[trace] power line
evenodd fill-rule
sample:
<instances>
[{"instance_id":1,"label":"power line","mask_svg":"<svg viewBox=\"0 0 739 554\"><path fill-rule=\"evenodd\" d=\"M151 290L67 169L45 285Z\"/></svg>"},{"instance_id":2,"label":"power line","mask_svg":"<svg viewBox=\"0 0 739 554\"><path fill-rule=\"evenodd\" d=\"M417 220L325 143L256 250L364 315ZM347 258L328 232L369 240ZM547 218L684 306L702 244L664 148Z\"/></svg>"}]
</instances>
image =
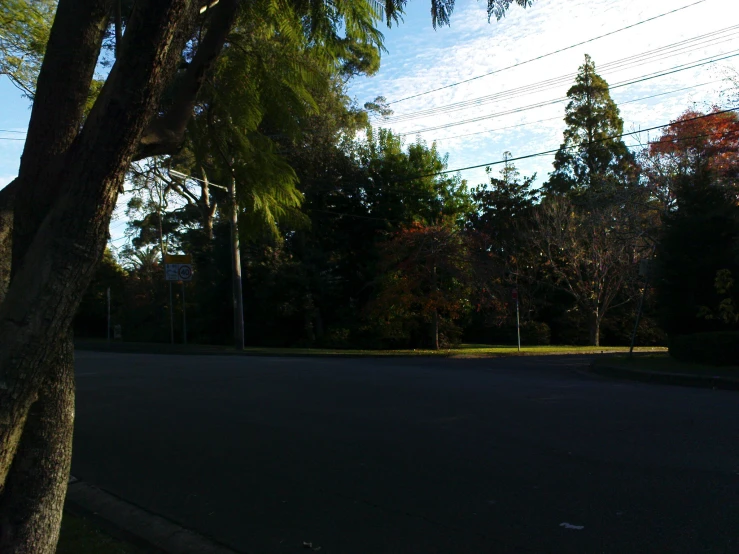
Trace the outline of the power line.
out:
<instances>
[{"instance_id":1,"label":"power line","mask_svg":"<svg viewBox=\"0 0 739 554\"><path fill-rule=\"evenodd\" d=\"M417 134L444 129L508 115L557 104L566 101L568 97L562 97L555 99L541 102L505 111L439 125L396 134L399 136L404 136ZM628 81L618 83L610 87L610 90L616 89L687 70L692 69L734 57L739 56L739 50L738 50L718 58L706 58L691 65L687 64L676 66L660 73L655 73Z\"/></svg>"},{"instance_id":2,"label":"power line","mask_svg":"<svg viewBox=\"0 0 739 554\"><path fill-rule=\"evenodd\" d=\"M494 129L487 129L487 130L446 137L436 138L433 140L436 142L477 135L526 126L556 120L561 120L562 116L554 116L556 117L542 119ZM618 106L634 103L658 97L677 93L721 82L723 80L716 80L681 88L666 92L651 95L635 99L619 102L617 102ZM731 89L727 89L721 92L725 92Z\"/></svg>"},{"instance_id":3,"label":"power line","mask_svg":"<svg viewBox=\"0 0 739 554\"><path fill-rule=\"evenodd\" d=\"M722 34L730 31L733 36L739 34L739 24L682 41L600 65L598 69L600 73L612 73L658 61L679 55L687 51L691 52L700 46L714 46L735 40L735 36L728 39L724 36L716 37L715 35ZM509 98L516 98L571 83L576 76L576 72L563 75L491 94L471 99L386 117L383 121L395 123L435 114L462 110ZM706 37L714 37L706 41Z\"/></svg>"},{"instance_id":4,"label":"power line","mask_svg":"<svg viewBox=\"0 0 739 554\"><path fill-rule=\"evenodd\" d=\"M10 130L4 129L0 129L0 132L9 133L26 134L26 131Z\"/></svg>"},{"instance_id":5,"label":"power line","mask_svg":"<svg viewBox=\"0 0 739 554\"><path fill-rule=\"evenodd\" d=\"M356 214L351 214L344 212L325 210L311 208L308 210L317 212L361 219L384 221L390 223L400 223L402 220L367 216ZM653 141L648 141L646 145L654 144L662 142L667 142L672 144L694 139L714 136L711 134L704 134L687 137L683 137L678 139L672 139L668 141L657 140ZM720 135L722 137L726 137L739 134L739 130L729 131ZM644 148L643 144L635 144L633 145L625 145L630 149ZM404 196L419 196L421 195L405 192ZM509 158L504 162L510 162L515 158Z\"/></svg>"},{"instance_id":6,"label":"power line","mask_svg":"<svg viewBox=\"0 0 739 554\"><path fill-rule=\"evenodd\" d=\"M525 159L555 154L560 148L532 154L461 168L426 174L417 175L412 177L385 181L387 184L411 181L417 179L462 171L469 169L475 169ZM686 122L713 117L721 114L735 111L739 106L733 108L687 119L622 134L593 141L595 143L638 134ZM310 211L363 219L386 221L391 222L396 220L342 212L309 208ZM669 140L668 143L676 143L699 138L714 136L713 134L703 134ZM429 193L423 193L411 191L405 191L402 196L411 197L428 197ZM635 149L665 141L659 140L648 141L644 144L628 145L628 148ZM722 137L739 134L739 130L721 133ZM567 149L576 149L582 145L575 145Z\"/></svg>"},{"instance_id":7,"label":"power line","mask_svg":"<svg viewBox=\"0 0 739 554\"><path fill-rule=\"evenodd\" d=\"M412 95L387 103L394 104L442 90L450 88L476 80L536 61L566 51L638 26L675 13L705 2L707 0L701 0L635 23L572 45L502 68L480 75L454 83Z\"/></svg>"},{"instance_id":8,"label":"power line","mask_svg":"<svg viewBox=\"0 0 739 554\"><path fill-rule=\"evenodd\" d=\"M4 137L0 137L0 140L20 141L25 141L25 138L16 138Z\"/></svg>"},{"instance_id":9,"label":"power line","mask_svg":"<svg viewBox=\"0 0 739 554\"><path fill-rule=\"evenodd\" d=\"M556 153L559 148L536 153L480 164L416 176L412 179L441 175L485 167L494 165L498 165L509 162L522 160ZM677 123L671 122L669 123L648 128L607 137L592 142L594 143L603 142L654 130L665 128ZM682 120L678 123L685 123L691 121L713 117L719 115L736 111L739 107L739 105L731 108L687 119ZM581 145L570 147L570 149L579 148Z\"/></svg>"}]
</instances>

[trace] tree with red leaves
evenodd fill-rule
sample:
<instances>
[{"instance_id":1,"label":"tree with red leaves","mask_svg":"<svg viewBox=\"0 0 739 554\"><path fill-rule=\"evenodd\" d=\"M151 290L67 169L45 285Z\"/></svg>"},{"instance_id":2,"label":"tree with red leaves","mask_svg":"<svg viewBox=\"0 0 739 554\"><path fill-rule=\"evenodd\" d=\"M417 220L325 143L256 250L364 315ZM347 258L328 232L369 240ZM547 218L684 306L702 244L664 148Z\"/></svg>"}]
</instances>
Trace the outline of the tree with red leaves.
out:
<instances>
[{"instance_id":1,"label":"tree with red leaves","mask_svg":"<svg viewBox=\"0 0 739 554\"><path fill-rule=\"evenodd\" d=\"M668 211L674 207L676 182L694 177L700 172L706 172L711 175L710 181L715 185L726 186L736 189L739 177L739 113L731 111L724 111L715 108L708 114L689 109L667 127L659 139L651 143L642 162L646 175L655 194L662 202L664 209Z\"/></svg>"},{"instance_id":2,"label":"tree with red leaves","mask_svg":"<svg viewBox=\"0 0 739 554\"><path fill-rule=\"evenodd\" d=\"M370 308L371 318L380 326L383 337L390 339L411 336L429 336L427 342L437 351L444 338L450 339L456 329L455 320L459 319L469 305L469 296L472 280L472 266L466 236L454 225L447 222L429 225L416 222L400 230L380 246L382 275L378 294Z\"/></svg>"}]
</instances>

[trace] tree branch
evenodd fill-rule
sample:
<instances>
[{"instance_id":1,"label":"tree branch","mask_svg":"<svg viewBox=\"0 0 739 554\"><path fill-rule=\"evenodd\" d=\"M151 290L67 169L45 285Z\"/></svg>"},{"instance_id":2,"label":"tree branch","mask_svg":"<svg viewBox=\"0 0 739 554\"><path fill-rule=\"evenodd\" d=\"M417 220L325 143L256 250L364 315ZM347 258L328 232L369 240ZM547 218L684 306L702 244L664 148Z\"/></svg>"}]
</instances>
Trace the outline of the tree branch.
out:
<instances>
[{"instance_id":1,"label":"tree branch","mask_svg":"<svg viewBox=\"0 0 739 554\"><path fill-rule=\"evenodd\" d=\"M213 15L210 26L195 55L182 78L177 82L174 100L164 115L152 121L142 137L135 159L140 159L155 155L170 154L176 151L182 143L187 125L192 116L198 93L207 76L212 69L225 43L226 38L236 19L238 8L238 0L222 0L212 9Z\"/></svg>"}]
</instances>

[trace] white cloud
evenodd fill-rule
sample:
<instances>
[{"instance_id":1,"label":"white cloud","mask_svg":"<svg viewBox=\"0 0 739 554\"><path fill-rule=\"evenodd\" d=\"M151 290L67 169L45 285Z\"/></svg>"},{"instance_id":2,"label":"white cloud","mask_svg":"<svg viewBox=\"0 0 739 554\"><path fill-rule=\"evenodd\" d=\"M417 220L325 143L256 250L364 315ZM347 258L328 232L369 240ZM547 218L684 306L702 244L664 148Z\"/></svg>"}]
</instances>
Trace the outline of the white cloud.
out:
<instances>
[{"instance_id":1,"label":"white cloud","mask_svg":"<svg viewBox=\"0 0 739 554\"><path fill-rule=\"evenodd\" d=\"M427 22L414 19L387 33L388 54L377 77L355 81L350 92L363 102L381 93L391 101L500 69L692 3L688 0L678 4L673 0L572 0L564 4L559 0L538 0L527 10L512 8L502 21L487 23L483 6L474 0L460 0L452 19L452 27L433 32ZM574 73L588 52L602 70L601 74L612 85L711 56L739 49L739 29L726 34L723 44L693 44L673 56L609 68L609 63L730 26L739 14L739 4L708 0L701 4L553 56L467 83L391 105L398 115L472 99ZM439 140L441 152L448 151L450 169L501 159L505 149L517 156L559 147L563 127L564 103L562 103L420 134L425 141ZM720 91L728 85L719 82L638 102L628 101L720 79L724 68L739 68L739 57L612 90L612 96L620 105L626 131L669 122L695 102L703 108L721 102ZM401 133L458 122L563 97L571 84L571 78L553 88L449 113L442 113L401 122L378 122ZM524 174L536 172L543 178L550 171L551 157L521 161L518 165ZM482 169L463 174L472 184L486 178ZM443 138L489 130L497 131L450 139ZM553 119L527 126L499 129L549 118Z\"/></svg>"}]
</instances>

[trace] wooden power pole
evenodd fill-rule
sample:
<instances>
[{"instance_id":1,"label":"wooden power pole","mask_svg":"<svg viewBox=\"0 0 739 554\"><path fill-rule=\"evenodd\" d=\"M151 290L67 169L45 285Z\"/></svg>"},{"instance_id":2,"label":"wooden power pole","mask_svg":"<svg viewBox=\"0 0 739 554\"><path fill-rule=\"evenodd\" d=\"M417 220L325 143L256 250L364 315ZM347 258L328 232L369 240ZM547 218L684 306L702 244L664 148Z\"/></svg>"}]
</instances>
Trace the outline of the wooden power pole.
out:
<instances>
[{"instance_id":1,"label":"wooden power pole","mask_svg":"<svg viewBox=\"0 0 739 554\"><path fill-rule=\"evenodd\" d=\"M231 208L231 237L232 259L232 279L233 295L234 317L234 335L235 347L241 351L244 347L244 323L243 300L241 270L239 236L238 223L238 205L236 197L235 184L235 177L232 175L229 188L229 193Z\"/></svg>"}]
</instances>

